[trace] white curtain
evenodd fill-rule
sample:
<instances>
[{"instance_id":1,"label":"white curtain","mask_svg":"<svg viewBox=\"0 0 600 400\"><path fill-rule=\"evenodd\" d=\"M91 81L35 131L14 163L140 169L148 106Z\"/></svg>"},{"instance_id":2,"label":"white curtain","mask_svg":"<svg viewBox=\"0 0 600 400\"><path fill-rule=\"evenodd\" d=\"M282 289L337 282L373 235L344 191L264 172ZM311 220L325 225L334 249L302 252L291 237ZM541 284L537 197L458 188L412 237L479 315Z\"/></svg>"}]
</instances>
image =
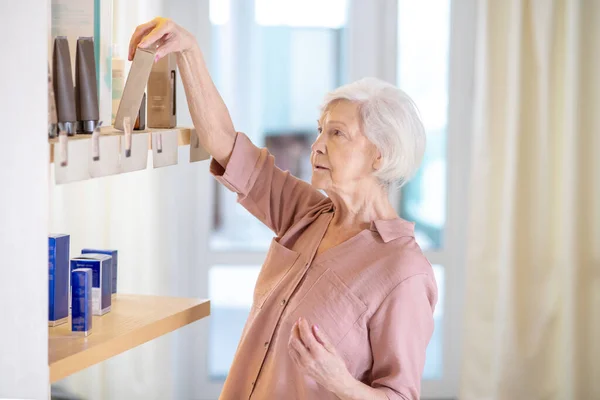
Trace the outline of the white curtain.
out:
<instances>
[{"instance_id":1,"label":"white curtain","mask_svg":"<svg viewBox=\"0 0 600 400\"><path fill-rule=\"evenodd\" d=\"M189 164L189 147L179 147L179 165L154 170L150 164L147 170L116 176L58 186L53 183L54 176L50 176L50 232L71 234L71 256L77 256L83 247L114 248L119 249L119 292L124 293L184 297L207 298L207 288L200 271L204 269L202 255L207 252L209 211L211 204L213 181L209 175L207 161ZM82 398L91 400L110 399L177 399L202 398L202 393L195 383L199 372L197 366L203 364L204 358L198 343L205 339L208 321L204 319L77 373L59 382L58 386ZM122 56L126 56L127 44L136 26L159 15L175 17L178 11L187 18L177 18L192 32L201 33L204 28L195 29L195 24L208 24L200 19L208 19L208 5L191 0L174 0L164 5L162 0L114 0L114 42L120 44ZM178 126L192 126L186 105L183 88L178 87ZM206 46L207 37L201 37L198 42Z\"/></svg>"},{"instance_id":2,"label":"white curtain","mask_svg":"<svg viewBox=\"0 0 600 400\"><path fill-rule=\"evenodd\" d=\"M600 2L593 0L481 0L478 4L473 151L471 184L463 364L460 400L600 399L600 212L600 21Z\"/></svg>"}]
</instances>

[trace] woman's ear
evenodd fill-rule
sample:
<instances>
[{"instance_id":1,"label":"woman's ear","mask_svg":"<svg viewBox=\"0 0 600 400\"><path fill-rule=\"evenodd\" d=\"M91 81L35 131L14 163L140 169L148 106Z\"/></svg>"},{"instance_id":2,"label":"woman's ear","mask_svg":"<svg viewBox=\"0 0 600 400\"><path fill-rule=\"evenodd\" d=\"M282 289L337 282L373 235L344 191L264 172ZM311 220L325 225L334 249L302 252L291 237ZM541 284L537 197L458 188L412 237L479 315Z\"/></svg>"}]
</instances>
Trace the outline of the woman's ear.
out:
<instances>
[{"instance_id":1,"label":"woman's ear","mask_svg":"<svg viewBox=\"0 0 600 400\"><path fill-rule=\"evenodd\" d=\"M379 150L375 150L375 158L373 162L373 168L376 172L377 171L381 168L382 160L382 156L380 151Z\"/></svg>"}]
</instances>

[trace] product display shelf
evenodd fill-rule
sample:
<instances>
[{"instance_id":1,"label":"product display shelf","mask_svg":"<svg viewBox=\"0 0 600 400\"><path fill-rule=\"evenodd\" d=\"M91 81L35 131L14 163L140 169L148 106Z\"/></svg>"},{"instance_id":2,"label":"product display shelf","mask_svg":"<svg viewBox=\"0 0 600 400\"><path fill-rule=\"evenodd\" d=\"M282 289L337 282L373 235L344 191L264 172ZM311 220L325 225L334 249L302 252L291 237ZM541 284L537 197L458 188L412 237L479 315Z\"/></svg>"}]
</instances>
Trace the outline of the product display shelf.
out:
<instances>
[{"instance_id":1,"label":"product display shelf","mask_svg":"<svg viewBox=\"0 0 600 400\"><path fill-rule=\"evenodd\" d=\"M50 383L53 383L81 370L110 358L116 355L210 315L210 301L202 299L119 294L113 299L111 311L103 316L93 316L92 332L88 337L75 336L71 330L71 322L55 327L49 328L49 356Z\"/></svg>"},{"instance_id":2,"label":"product display shelf","mask_svg":"<svg viewBox=\"0 0 600 400\"><path fill-rule=\"evenodd\" d=\"M187 127L175 127L177 128L166 129L150 128L143 130L133 130L132 135L148 134L154 132L169 132L176 131L178 144L180 146L190 145L190 141L192 129ZM123 132L116 129L112 126L105 127L101 127L100 130L101 133L100 138L114 136L123 136ZM92 141L92 134L76 134L78 135L68 137L68 141ZM58 144L58 138L49 138L50 163L54 162L55 145ZM151 145L149 140L149 149L151 149Z\"/></svg>"}]
</instances>

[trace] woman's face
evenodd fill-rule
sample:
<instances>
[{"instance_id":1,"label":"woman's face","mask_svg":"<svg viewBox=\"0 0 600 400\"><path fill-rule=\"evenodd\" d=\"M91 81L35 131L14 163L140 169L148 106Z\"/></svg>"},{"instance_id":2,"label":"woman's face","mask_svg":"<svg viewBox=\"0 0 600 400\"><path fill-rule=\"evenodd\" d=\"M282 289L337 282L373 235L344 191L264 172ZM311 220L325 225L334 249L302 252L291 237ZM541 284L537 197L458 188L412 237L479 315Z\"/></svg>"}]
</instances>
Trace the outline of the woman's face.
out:
<instances>
[{"instance_id":1,"label":"woman's face","mask_svg":"<svg viewBox=\"0 0 600 400\"><path fill-rule=\"evenodd\" d=\"M380 163L380 155L375 146L366 137L363 133L356 104L346 100L339 100L329 105L319 120L319 135L312 147L311 159L312 167L312 185L327 192L350 193L365 187L374 180L373 173Z\"/></svg>"}]
</instances>

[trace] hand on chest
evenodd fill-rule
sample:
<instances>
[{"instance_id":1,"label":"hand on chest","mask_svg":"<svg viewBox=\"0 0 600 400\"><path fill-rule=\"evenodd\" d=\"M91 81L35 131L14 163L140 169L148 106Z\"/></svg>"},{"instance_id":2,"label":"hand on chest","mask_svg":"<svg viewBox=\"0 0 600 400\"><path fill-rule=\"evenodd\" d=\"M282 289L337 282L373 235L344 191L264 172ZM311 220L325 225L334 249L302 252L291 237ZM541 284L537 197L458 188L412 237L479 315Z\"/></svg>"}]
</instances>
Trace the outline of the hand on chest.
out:
<instances>
[{"instance_id":1,"label":"hand on chest","mask_svg":"<svg viewBox=\"0 0 600 400\"><path fill-rule=\"evenodd\" d=\"M366 305L357 297L353 294L332 269L325 269L320 271L318 275L313 278L304 282L305 287L298 291L298 297L290 303L290 311L286 313L284 323L285 329L289 328L301 317L307 320L310 325L317 325L329 338L333 345L337 346L367 309Z\"/></svg>"}]
</instances>

